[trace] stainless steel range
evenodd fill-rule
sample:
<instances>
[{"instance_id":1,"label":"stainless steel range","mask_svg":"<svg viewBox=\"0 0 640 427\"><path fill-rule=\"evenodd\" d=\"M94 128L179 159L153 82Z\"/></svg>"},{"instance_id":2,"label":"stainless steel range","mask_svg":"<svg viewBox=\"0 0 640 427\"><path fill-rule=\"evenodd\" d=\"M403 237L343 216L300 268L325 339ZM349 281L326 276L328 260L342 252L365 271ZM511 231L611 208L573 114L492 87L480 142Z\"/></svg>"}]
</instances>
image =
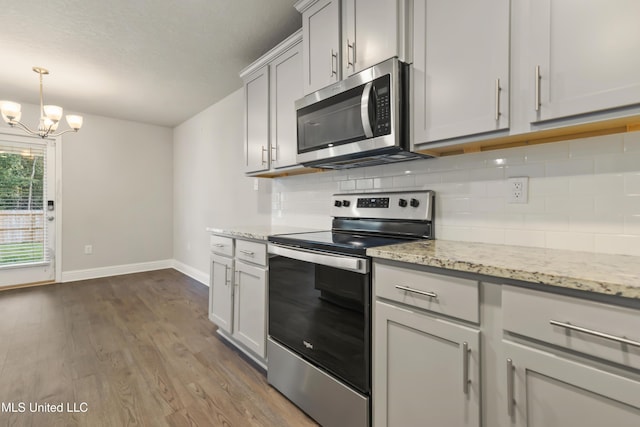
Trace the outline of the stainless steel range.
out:
<instances>
[{"instance_id":1,"label":"stainless steel range","mask_svg":"<svg viewBox=\"0 0 640 427\"><path fill-rule=\"evenodd\" d=\"M328 231L269 236L269 337L267 345L268 369L268 382L323 426L370 426L371 368L371 259L365 255L367 248L404 242L409 240L434 238L434 192L430 191L337 194L332 196L332 230Z\"/></svg>"}]
</instances>

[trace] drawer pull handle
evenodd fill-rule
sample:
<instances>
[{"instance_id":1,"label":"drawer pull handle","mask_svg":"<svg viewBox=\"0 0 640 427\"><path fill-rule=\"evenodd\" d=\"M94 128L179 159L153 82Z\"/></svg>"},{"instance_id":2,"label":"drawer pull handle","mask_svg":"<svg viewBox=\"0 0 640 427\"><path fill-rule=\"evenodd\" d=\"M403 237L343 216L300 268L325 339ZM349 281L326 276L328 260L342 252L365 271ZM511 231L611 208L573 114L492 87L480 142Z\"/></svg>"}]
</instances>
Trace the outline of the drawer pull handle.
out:
<instances>
[{"instance_id":1,"label":"drawer pull handle","mask_svg":"<svg viewBox=\"0 0 640 427\"><path fill-rule=\"evenodd\" d=\"M432 298L437 298L437 294L432 292L423 291L410 288L405 286L399 285L395 285L395 288L399 290L414 293Z\"/></svg>"},{"instance_id":2,"label":"drawer pull handle","mask_svg":"<svg viewBox=\"0 0 640 427\"><path fill-rule=\"evenodd\" d=\"M514 368L512 359L508 358L506 361L507 367L507 400L508 398L507 405L508 417L513 417L514 413L515 402L514 395Z\"/></svg>"},{"instance_id":3,"label":"drawer pull handle","mask_svg":"<svg viewBox=\"0 0 640 427\"><path fill-rule=\"evenodd\" d=\"M216 247L221 247L219 248L226 246L223 244L218 243L213 245Z\"/></svg>"},{"instance_id":4,"label":"drawer pull handle","mask_svg":"<svg viewBox=\"0 0 640 427\"><path fill-rule=\"evenodd\" d=\"M469 385L471 382L469 378L469 358L471 350L467 342L463 342L462 348L463 354L463 390L464 394L469 394Z\"/></svg>"},{"instance_id":5,"label":"drawer pull handle","mask_svg":"<svg viewBox=\"0 0 640 427\"><path fill-rule=\"evenodd\" d=\"M245 250L238 250L242 253L248 256L254 256L255 253L253 251Z\"/></svg>"},{"instance_id":6,"label":"drawer pull handle","mask_svg":"<svg viewBox=\"0 0 640 427\"><path fill-rule=\"evenodd\" d=\"M549 324L556 326L575 331L606 339L633 346L640 347L640 342L617 336L585 328L567 323L559 322L554 320L550 320Z\"/></svg>"}]
</instances>

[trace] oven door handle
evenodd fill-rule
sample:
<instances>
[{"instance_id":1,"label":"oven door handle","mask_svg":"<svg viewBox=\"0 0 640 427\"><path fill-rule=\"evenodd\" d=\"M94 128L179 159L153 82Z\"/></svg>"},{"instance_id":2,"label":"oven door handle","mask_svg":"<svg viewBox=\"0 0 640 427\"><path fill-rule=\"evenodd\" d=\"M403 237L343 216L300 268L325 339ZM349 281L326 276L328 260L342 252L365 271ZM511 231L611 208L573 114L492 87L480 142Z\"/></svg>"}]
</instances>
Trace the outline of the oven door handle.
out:
<instances>
[{"instance_id":1,"label":"oven door handle","mask_svg":"<svg viewBox=\"0 0 640 427\"><path fill-rule=\"evenodd\" d=\"M327 266L339 269L351 271L363 274L368 273L368 263L366 259L322 253L308 250L300 248L292 249L269 243L268 248L268 253L282 256L293 259Z\"/></svg>"}]
</instances>

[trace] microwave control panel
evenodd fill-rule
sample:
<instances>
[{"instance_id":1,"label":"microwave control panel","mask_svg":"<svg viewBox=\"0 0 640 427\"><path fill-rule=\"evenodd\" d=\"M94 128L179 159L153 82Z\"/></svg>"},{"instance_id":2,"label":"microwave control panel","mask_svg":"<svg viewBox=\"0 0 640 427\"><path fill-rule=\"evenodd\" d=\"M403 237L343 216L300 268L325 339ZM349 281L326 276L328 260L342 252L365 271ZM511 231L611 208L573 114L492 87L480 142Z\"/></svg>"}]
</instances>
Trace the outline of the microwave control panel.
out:
<instances>
[{"instance_id":1,"label":"microwave control panel","mask_svg":"<svg viewBox=\"0 0 640 427\"><path fill-rule=\"evenodd\" d=\"M391 130L391 114L390 91L390 76L386 75L376 80L374 85L375 97L375 121L374 134L377 136L390 134Z\"/></svg>"}]
</instances>

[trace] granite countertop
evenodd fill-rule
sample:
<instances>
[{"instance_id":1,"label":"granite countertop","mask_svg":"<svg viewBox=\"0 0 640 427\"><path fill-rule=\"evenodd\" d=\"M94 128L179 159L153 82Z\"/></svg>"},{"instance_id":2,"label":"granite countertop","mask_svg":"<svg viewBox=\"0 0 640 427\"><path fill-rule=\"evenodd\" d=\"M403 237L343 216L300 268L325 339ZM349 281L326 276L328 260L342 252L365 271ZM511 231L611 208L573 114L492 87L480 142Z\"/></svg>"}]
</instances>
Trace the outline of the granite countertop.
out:
<instances>
[{"instance_id":1,"label":"granite countertop","mask_svg":"<svg viewBox=\"0 0 640 427\"><path fill-rule=\"evenodd\" d=\"M366 254L373 257L478 274L593 292L630 298L640 299L640 257L625 255L614 255L562 250L478 243L433 240L406 243L368 249Z\"/></svg>"},{"instance_id":2,"label":"granite countertop","mask_svg":"<svg viewBox=\"0 0 640 427\"><path fill-rule=\"evenodd\" d=\"M233 237L243 238L266 241L269 235L299 233L319 231L321 230L301 227L264 225L266 226L245 226L215 227L207 227L206 231L215 234L221 234Z\"/></svg>"}]
</instances>

